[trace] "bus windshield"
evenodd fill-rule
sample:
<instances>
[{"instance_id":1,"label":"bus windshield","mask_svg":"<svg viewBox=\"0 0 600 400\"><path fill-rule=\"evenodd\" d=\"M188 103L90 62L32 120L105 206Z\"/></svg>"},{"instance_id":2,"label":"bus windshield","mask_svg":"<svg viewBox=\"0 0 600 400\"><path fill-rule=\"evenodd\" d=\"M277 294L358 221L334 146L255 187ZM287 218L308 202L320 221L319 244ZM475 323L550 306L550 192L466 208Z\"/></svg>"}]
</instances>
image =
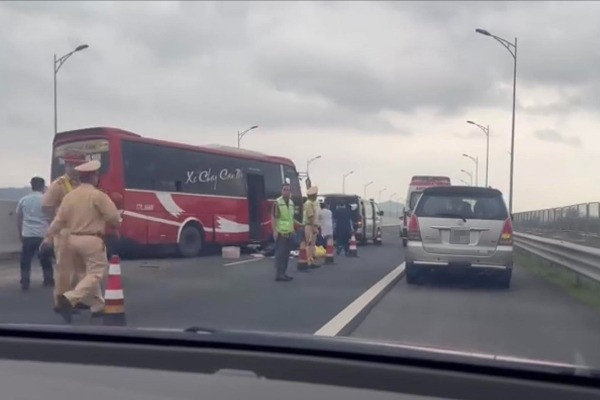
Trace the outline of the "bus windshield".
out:
<instances>
[{"instance_id":1,"label":"bus windshield","mask_svg":"<svg viewBox=\"0 0 600 400\"><path fill-rule=\"evenodd\" d=\"M413 210L422 193L423 192L417 191L419 192L412 192L410 198L409 205L409 209L412 210Z\"/></svg>"}]
</instances>

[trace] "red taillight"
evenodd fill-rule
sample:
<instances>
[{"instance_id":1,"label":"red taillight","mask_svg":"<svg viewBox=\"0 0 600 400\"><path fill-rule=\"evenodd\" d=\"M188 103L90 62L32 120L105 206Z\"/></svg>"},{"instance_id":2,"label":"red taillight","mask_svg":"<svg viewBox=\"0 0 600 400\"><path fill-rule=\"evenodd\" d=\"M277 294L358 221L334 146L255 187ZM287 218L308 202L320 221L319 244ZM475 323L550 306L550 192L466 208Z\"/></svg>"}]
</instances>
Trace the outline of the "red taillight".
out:
<instances>
[{"instance_id":1,"label":"red taillight","mask_svg":"<svg viewBox=\"0 0 600 400\"><path fill-rule=\"evenodd\" d=\"M504 224L499 242L499 245L513 245L513 230L511 218L507 218L504 223Z\"/></svg>"},{"instance_id":2,"label":"red taillight","mask_svg":"<svg viewBox=\"0 0 600 400\"><path fill-rule=\"evenodd\" d=\"M417 216L413 213L408 224L407 235L407 239L410 240L417 241L421 241L422 239L421 238L419 224Z\"/></svg>"}]
</instances>

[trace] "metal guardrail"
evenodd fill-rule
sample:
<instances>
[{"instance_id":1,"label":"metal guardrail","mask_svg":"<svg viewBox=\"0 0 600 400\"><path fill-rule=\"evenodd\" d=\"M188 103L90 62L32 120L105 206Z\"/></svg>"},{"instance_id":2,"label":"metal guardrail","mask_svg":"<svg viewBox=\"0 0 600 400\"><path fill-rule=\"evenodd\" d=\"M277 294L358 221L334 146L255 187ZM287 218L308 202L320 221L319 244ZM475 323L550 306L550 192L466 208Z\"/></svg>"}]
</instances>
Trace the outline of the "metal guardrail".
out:
<instances>
[{"instance_id":1,"label":"metal guardrail","mask_svg":"<svg viewBox=\"0 0 600 400\"><path fill-rule=\"evenodd\" d=\"M548 209L515 213L513 217L513 225L518 231L531 230L542 233L559 232L566 232L584 234L591 236L600 236L600 203L593 202Z\"/></svg>"},{"instance_id":2,"label":"metal guardrail","mask_svg":"<svg viewBox=\"0 0 600 400\"><path fill-rule=\"evenodd\" d=\"M598 282L600 282L600 249L581 245L562 240L558 240L520 232L514 232L514 245L519 248L552 262L567 268L579 274Z\"/></svg>"}]
</instances>

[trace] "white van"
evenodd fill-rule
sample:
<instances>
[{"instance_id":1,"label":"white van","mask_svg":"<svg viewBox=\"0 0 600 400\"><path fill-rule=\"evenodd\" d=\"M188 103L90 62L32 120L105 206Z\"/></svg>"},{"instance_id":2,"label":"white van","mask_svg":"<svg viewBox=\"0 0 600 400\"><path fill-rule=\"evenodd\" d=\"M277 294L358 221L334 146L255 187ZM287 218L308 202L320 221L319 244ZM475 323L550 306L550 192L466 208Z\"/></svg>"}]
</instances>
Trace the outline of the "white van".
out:
<instances>
[{"instance_id":1,"label":"white van","mask_svg":"<svg viewBox=\"0 0 600 400\"><path fill-rule=\"evenodd\" d=\"M402 239L403 246L406 247L407 243L407 222L419 199L423 191L424 190L429 187L440 186L451 186L451 182L449 177L441 176L413 176L409 185L404 212L402 219L402 223L400 231L400 236Z\"/></svg>"},{"instance_id":2,"label":"white van","mask_svg":"<svg viewBox=\"0 0 600 400\"><path fill-rule=\"evenodd\" d=\"M383 212L378 205L373 199L365 199L360 196L351 194L323 194L317 197L319 202L324 202L329 205L331 210L335 210L338 204L351 204L353 216L353 221L356 231L356 238L359 243L364 244L370 241L377 245L382 244L380 239L382 232L382 220Z\"/></svg>"}]
</instances>

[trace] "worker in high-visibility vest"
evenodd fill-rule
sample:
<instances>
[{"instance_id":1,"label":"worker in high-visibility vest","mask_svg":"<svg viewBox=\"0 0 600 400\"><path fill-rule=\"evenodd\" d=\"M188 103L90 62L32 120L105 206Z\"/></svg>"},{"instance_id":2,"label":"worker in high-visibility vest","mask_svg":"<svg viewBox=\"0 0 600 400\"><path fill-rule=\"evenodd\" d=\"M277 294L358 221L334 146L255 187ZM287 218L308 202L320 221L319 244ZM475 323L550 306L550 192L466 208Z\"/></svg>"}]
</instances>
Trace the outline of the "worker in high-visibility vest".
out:
<instances>
[{"instance_id":1,"label":"worker in high-visibility vest","mask_svg":"<svg viewBox=\"0 0 600 400\"><path fill-rule=\"evenodd\" d=\"M289 183L284 183L282 186L281 196L277 198L272 207L271 218L273 235L275 242L275 259L276 281L290 281L294 279L286 274L290 253L294 245L295 228L300 223L294 219L295 206L291 198L291 187Z\"/></svg>"},{"instance_id":2,"label":"worker in high-visibility vest","mask_svg":"<svg viewBox=\"0 0 600 400\"><path fill-rule=\"evenodd\" d=\"M65 195L70 192L79 185L77 172L75 167L86 162L85 154L76 152L70 152L61 157L65 167L65 173L51 183L44 195L42 201L42 210L51 222L54 218L56 213ZM56 263L55 269L54 304L56 310L58 306L58 297L75 286L81 277L84 275L85 271L75 271L74 265L66 265L62 260L62 254L65 250L61 240L64 236L63 231L54 237L53 244L54 252Z\"/></svg>"}]
</instances>

